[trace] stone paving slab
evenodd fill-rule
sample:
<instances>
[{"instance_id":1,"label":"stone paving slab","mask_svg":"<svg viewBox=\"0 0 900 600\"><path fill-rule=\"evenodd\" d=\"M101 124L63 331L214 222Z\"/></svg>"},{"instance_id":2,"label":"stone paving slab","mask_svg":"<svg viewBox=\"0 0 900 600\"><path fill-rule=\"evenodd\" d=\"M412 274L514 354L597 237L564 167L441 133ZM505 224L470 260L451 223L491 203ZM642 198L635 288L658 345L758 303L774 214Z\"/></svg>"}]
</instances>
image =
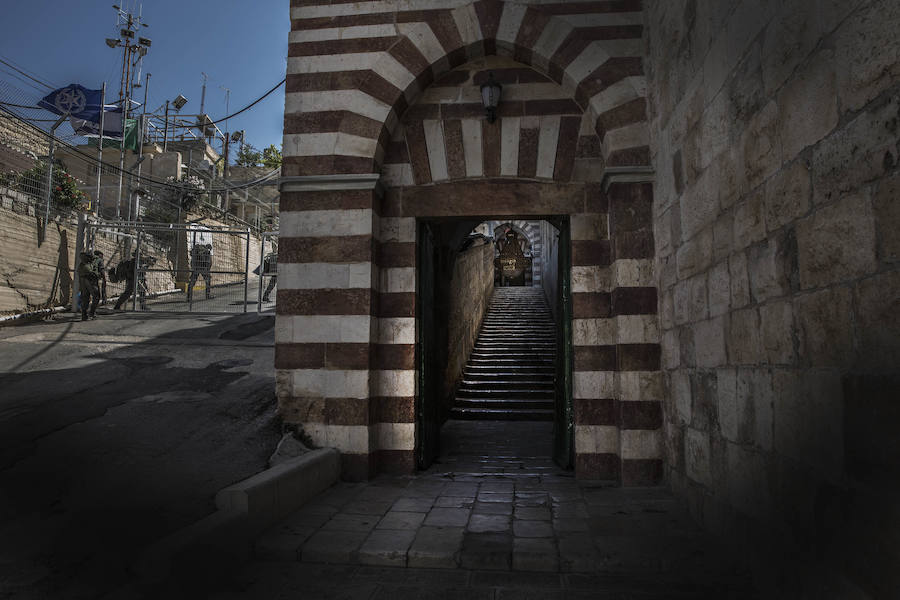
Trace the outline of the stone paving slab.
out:
<instances>
[{"instance_id":1,"label":"stone paving slab","mask_svg":"<svg viewBox=\"0 0 900 600\"><path fill-rule=\"evenodd\" d=\"M380 476L365 484L339 483L257 540L257 557L249 573L266 562L284 565L288 582L299 572L307 573L315 584L292 596L294 583L283 583L270 598L517 598L614 598L618 599L749 598L742 569L712 537L700 531L666 488L619 488L578 481L543 457L511 457L456 453L415 477ZM246 598L254 598L257 583L250 582ZM505 470L513 458L519 466L514 474ZM322 573L307 570L313 567L326 568Z\"/></svg>"}]
</instances>

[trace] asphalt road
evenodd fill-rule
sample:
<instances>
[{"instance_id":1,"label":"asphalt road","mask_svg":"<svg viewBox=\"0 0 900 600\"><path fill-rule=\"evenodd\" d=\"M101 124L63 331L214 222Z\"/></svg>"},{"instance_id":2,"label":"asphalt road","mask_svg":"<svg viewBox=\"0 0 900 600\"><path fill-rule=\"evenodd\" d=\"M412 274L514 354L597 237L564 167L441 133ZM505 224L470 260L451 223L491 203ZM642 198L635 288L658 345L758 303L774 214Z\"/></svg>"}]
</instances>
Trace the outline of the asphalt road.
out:
<instances>
[{"instance_id":1,"label":"asphalt road","mask_svg":"<svg viewBox=\"0 0 900 600\"><path fill-rule=\"evenodd\" d=\"M128 568L143 547L214 512L213 496L218 490L263 470L280 436L274 402L274 318L272 314L220 315L177 315L134 313L108 313L86 323L67 316L50 321L0 328L0 598L21 600L36 598L98 598L129 580Z\"/></svg>"}]
</instances>

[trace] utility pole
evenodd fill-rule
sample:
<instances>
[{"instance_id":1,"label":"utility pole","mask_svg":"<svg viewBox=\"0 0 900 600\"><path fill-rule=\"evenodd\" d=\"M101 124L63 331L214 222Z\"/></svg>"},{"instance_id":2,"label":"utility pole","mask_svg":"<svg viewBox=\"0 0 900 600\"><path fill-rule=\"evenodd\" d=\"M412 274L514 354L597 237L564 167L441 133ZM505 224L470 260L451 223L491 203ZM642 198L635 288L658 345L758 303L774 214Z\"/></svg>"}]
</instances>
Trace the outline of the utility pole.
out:
<instances>
[{"instance_id":1,"label":"utility pole","mask_svg":"<svg viewBox=\"0 0 900 600\"><path fill-rule=\"evenodd\" d=\"M201 94L200 111L201 116L204 114L206 88L207 84L208 76L205 72L201 72L202 86Z\"/></svg>"},{"instance_id":2,"label":"utility pole","mask_svg":"<svg viewBox=\"0 0 900 600\"><path fill-rule=\"evenodd\" d=\"M230 196L227 187L228 183L227 179L229 162L230 135L228 128L228 119L226 118L225 122L224 148L223 180L225 184L224 205L224 210L228 210L230 206ZM225 113L227 118L229 114L230 89L220 86L225 92L226 109Z\"/></svg>"},{"instance_id":3,"label":"utility pole","mask_svg":"<svg viewBox=\"0 0 900 600\"><path fill-rule=\"evenodd\" d=\"M122 188L123 184L125 141L128 118L131 108L131 97L134 86L134 75L140 71L139 66L152 43L150 39L138 36L135 43L135 34L142 27L149 27L143 21L141 15L136 16L117 5L112 6L117 12L117 24L119 28L119 38L106 38L106 44L111 48L123 47L123 57L119 95L122 113L121 130L122 140L120 146L119 175L118 192L116 207L116 218L121 218Z\"/></svg>"}]
</instances>

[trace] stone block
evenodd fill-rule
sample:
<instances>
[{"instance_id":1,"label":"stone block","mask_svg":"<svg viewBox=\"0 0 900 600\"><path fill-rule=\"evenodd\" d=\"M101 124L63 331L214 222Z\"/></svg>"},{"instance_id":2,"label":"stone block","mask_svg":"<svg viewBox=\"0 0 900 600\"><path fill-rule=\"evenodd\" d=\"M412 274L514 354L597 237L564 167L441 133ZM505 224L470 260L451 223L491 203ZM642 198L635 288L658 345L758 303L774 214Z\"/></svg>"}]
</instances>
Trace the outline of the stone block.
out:
<instances>
[{"instance_id":1,"label":"stone block","mask_svg":"<svg viewBox=\"0 0 900 600\"><path fill-rule=\"evenodd\" d=\"M708 305L710 318L725 314L729 310L731 299L731 284L727 261L722 261L711 268L708 274Z\"/></svg>"},{"instance_id":2,"label":"stone block","mask_svg":"<svg viewBox=\"0 0 900 600\"><path fill-rule=\"evenodd\" d=\"M813 145L822 139L834 129L838 122L837 96L835 84L834 52L827 49L821 49L807 63L790 78L780 92L778 99L781 114L780 125L784 160L791 160L807 147Z\"/></svg>"},{"instance_id":3,"label":"stone block","mask_svg":"<svg viewBox=\"0 0 900 600\"><path fill-rule=\"evenodd\" d=\"M463 542L464 527L422 527L417 531L416 536L408 550L407 555L408 566L412 568L456 568L458 556Z\"/></svg>"},{"instance_id":4,"label":"stone block","mask_svg":"<svg viewBox=\"0 0 900 600\"><path fill-rule=\"evenodd\" d=\"M709 313L707 304L708 300L707 278L705 273L694 276L689 280L690 292L689 318L691 322L695 322L706 319Z\"/></svg>"},{"instance_id":5,"label":"stone block","mask_svg":"<svg viewBox=\"0 0 900 600\"><path fill-rule=\"evenodd\" d=\"M674 329L670 329L662 333L660 342L661 350L661 365L663 369L673 369L680 366L680 348L678 331Z\"/></svg>"},{"instance_id":6,"label":"stone block","mask_svg":"<svg viewBox=\"0 0 900 600\"><path fill-rule=\"evenodd\" d=\"M674 309L674 289L665 290L661 289L659 301L659 324L662 329L670 329L675 326Z\"/></svg>"},{"instance_id":7,"label":"stone block","mask_svg":"<svg viewBox=\"0 0 900 600\"><path fill-rule=\"evenodd\" d=\"M532 538L514 538L512 564L514 570L518 571L557 572L559 568L559 556L556 539Z\"/></svg>"},{"instance_id":8,"label":"stone block","mask_svg":"<svg viewBox=\"0 0 900 600\"><path fill-rule=\"evenodd\" d=\"M393 567L405 567L407 563L407 551L416 536L416 530L391 530L387 529L381 530L376 529L367 538L358 551L358 559L360 563L364 564Z\"/></svg>"},{"instance_id":9,"label":"stone block","mask_svg":"<svg viewBox=\"0 0 900 600\"><path fill-rule=\"evenodd\" d=\"M657 253L665 255L670 253L672 250L671 220L672 216L672 209L667 209L656 216L654 220L654 239Z\"/></svg>"},{"instance_id":10,"label":"stone block","mask_svg":"<svg viewBox=\"0 0 900 600\"><path fill-rule=\"evenodd\" d=\"M825 206L809 217L798 222L797 235L799 282L802 289L826 286L851 278L863 276L875 270L875 228L871 205L867 197L860 195L849 195L831 205Z\"/></svg>"},{"instance_id":11,"label":"stone block","mask_svg":"<svg viewBox=\"0 0 900 600\"><path fill-rule=\"evenodd\" d=\"M740 416L738 412L737 393L737 379L736 370L732 368L725 368L716 370L717 383L716 387L717 401L717 419L721 435L727 440L734 442L739 441L739 428Z\"/></svg>"},{"instance_id":12,"label":"stone block","mask_svg":"<svg viewBox=\"0 0 900 600\"><path fill-rule=\"evenodd\" d=\"M728 332L728 347L729 363L734 364L754 364L760 362L761 355L760 346L759 319L756 309L751 308L733 311L730 316L730 324Z\"/></svg>"},{"instance_id":13,"label":"stone block","mask_svg":"<svg viewBox=\"0 0 900 600\"><path fill-rule=\"evenodd\" d=\"M754 189L778 169L782 163L782 145L781 132L778 126L779 118L779 107L774 101L770 101L751 117L743 134L741 144L744 156L744 168L748 189Z\"/></svg>"},{"instance_id":14,"label":"stone block","mask_svg":"<svg viewBox=\"0 0 900 600\"><path fill-rule=\"evenodd\" d=\"M695 361L694 338L692 328L685 326L678 329L679 339L678 343L680 351L680 362L683 367L691 367L695 366Z\"/></svg>"},{"instance_id":15,"label":"stone block","mask_svg":"<svg viewBox=\"0 0 900 600\"><path fill-rule=\"evenodd\" d=\"M873 204L874 218L877 231L877 254L879 261L893 263L900 261L900 175L895 175L881 181L876 192L873 197Z\"/></svg>"},{"instance_id":16,"label":"stone block","mask_svg":"<svg viewBox=\"0 0 900 600\"><path fill-rule=\"evenodd\" d=\"M698 182L683 194L680 201L680 214L682 239L687 240L712 223L718 213L718 204L715 190L704 184L710 179L708 169Z\"/></svg>"},{"instance_id":17,"label":"stone block","mask_svg":"<svg viewBox=\"0 0 900 600\"><path fill-rule=\"evenodd\" d=\"M693 429L705 431L714 431L716 422L716 388L717 380L714 372L704 371L694 371L691 376L692 418L690 425Z\"/></svg>"},{"instance_id":18,"label":"stone block","mask_svg":"<svg viewBox=\"0 0 900 600\"><path fill-rule=\"evenodd\" d=\"M695 358L697 367L704 368L716 367L726 363L726 353L724 316L698 322L693 326L694 338Z\"/></svg>"},{"instance_id":19,"label":"stone block","mask_svg":"<svg viewBox=\"0 0 900 600\"><path fill-rule=\"evenodd\" d=\"M761 325L761 340L766 359L769 364L793 364L795 356L794 347L794 339L797 333L794 323L792 304L788 301L768 303L759 308Z\"/></svg>"},{"instance_id":20,"label":"stone block","mask_svg":"<svg viewBox=\"0 0 900 600\"><path fill-rule=\"evenodd\" d=\"M713 226L713 258L717 261L729 256L733 250L734 246L734 218L733 211L728 210L717 218Z\"/></svg>"},{"instance_id":21,"label":"stone block","mask_svg":"<svg viewBox=\"0 0 900 600\"><path fill-rule=\"evenodd\" d=\"M711 469L709 436L707 432L699 431L691 428L687 428L685 438L685 450L686 472L687 476L694 481L708 487L712 485L712 474Z\"/></svg>"},{"instance_id":22,"label":"stone block","mask_svg":"<svg viewBox=\"0 0 900 600\"><path fill-rule=\"evenodd\" d=\"M730 291L731 295L731 308L739 308L745 306L750 302L750 289L746 255L744 252L738 252L729 258Z\"/></svg>"},{"instance_id":23,"label":"stone block","mask_svg":"<svg viewBox=\"0 0 900 600\"><path fill-rule=\"evenodd\" d=\"M900 21L900 6L892 0L876 0L852 15L838 30L835 41L835 58L838 76L838 87L842 107L848 111L858 110L882 92L895 84L900 76L900 41L897 36L896 24Z\"/></svg>"},{"instance_id":24,"label":"stone block","mask_svg":"<svg viewBox=\"0 0 900 600\"><path fill-rule=\"evenodd\" d=\"M820 204L831 202L843 193L857 191L863 184L884 176L900 159L900 150L897 146L896 116L900 110L900 97L893 96L857 116L815 147L811 161L813 188L813 203Z\"/></svg>"},{"instance_id":25,"label":"stone block","mask_svg":"<svg viewBox=\"0 0 900 600\"><path fill-rule=\"evenodd\" d=\"M678 249L676 255L677 274L680 279L684 279L701 272L707 268L711 262L712 258L712 227L707 227L695 236L681 245Z\"/></svg>"},{"instance_id":26,"label":"stone block","mask_svg":"<svg viewBox=\"0 0 900 600\"><path fill-rule=\"evenodd\" d=\"M769 476L765 454L754 449L739 445L727 443L727 485L729 502L737 510L747 515L758 518L764 518L771 511L771 493L769 483Z\"/></svg>"},{"instance_id":27,"label":"stone block","mask_svg":"<svg viewBox=\"0 0 900 600\"><path fill-rule=\"evenodd\" d=\"M753 243L763 239L766 235L764 195L762 189L752 193L742 202L738 202L734 208L734 230L733 235L734 249L739 250L747 247Z\"/></svg>"},{"instance_id":28,"label":"stone block","mask_svg":"<svg viewBox=\"0 0 900 600\"><path fill-rule=\"evenodd\" d=\"M766 211L765 218L767 229L771 232L796 219L806 214L809 209L811 194L811 183L809 170L804 160L800 159L794 161L791 165L783 169L767 183L765 194L765 205Z\"/></svg>"},{"instance_id":29,"label":"stone block","mask_svg":"<svg viewBox=\"0 0 900 600\"><path fill-rule=\"evenodd\" d=\"M798 324L798 333L802 359L805 365L816 367L845 367L851 365L856 356L853 337L852 310L852 298L851 289L844 287L834 287L812 293L800 295L794 299Z\"/></svg>"},{"instance_id":30,"label":"stone block","mask_svg":"<svg viewBox=\"0 0 900 600\"><path fill-rule=\"evenodd\" d=\"M764 244L755 246L749 249L747 253L751 295L752 300L757 303L762 303L769 299L782 296L790 292L791 286L791 273L794 257L796 253L795 239L791 232L787 231L767 240Z\"/></svg>"},{"instance_id":31,"label":"stone block","mask_svg":"<svg viewBox=\"0 0 900 600\"><path fill-rule=\"evenodd\" d=\"M777 452L819 471L820 474L833 481L840 479L843 468L843 408L841 379L838 371L816 369L802 372L788 371L776 371L774 378L774 447Z\"/></svg>"},{"instance_id":32,"label":"stone block","mask_svg":"<svg viewBox=\"0 0 900 600\"><path fill-rule=\"evenodd\" d=\"M673 372L670 376L670 382L671 390L677 415L680 420L686 423L690 423L692 419L692 395L690 378L687 372L682 370Z\"/></svg>"},{"instance_id":33,"label":"stone block","mask_svg":"<svg viewBox=\"0 0 900 600\"><path fill-rule=\"evenodd\" d=\"M675 286L673 291L674 301L674 320L675 324L680 325L686 323L690 320L691 302L691 286L689 281L679 281Z\"/></svg>"},{"instance_id":34,"label":"stone block","mask_svg":"<svg viewBox=\"0 0 900 600\"><path fill-rule=\"evenodd\" d=\"M763 82L765 93L771 97L792 74L796 68L814 48L820 37L820 21L816 17L817 3L803 2L784 2L774 20L770 21L763 35L762 42Z\"/></svg>"},{"instance_id":35,"label":"stone block","mask_svg":"<svg viewBox=\"0 0 900 600\"><path fill-rule=\"evenodd\" d=\"M738 418L738 439L740 443L756 446L765 450L770 450L772 446L774 392L771 372L765 369L741 369L737 370L736 391L736 399Z\"/></svg>"},{"instance_id":36,"label":"stone block","mask_svg":"<svg viewBox=\"0 0 900 600\"><path fill-rule=\"evenodd\" d=\"M855 290L857 309L856 317L860 350L858 357L858 369L879 370L896 373L900 362L900 320L897 315L900 310L900 273L892 271L864 280L857 285Z\"/></svg>"}]
</instances>

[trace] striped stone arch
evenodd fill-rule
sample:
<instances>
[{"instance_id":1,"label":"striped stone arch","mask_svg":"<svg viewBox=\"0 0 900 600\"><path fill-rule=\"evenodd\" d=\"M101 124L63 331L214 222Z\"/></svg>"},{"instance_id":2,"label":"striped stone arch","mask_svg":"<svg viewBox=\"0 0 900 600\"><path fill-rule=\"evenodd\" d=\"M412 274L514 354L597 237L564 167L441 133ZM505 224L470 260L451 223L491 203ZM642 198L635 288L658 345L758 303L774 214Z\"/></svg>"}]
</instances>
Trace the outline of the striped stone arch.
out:
<instances>
[{"instance_id":1,"label":"striped stone arch","mask_svg":"<svg viewBox=\"0 0 900 600\"><path fill-rule=\"evenodd\" d=\"M404 3L393 0L327 3L314 0L291 0L292 29L289 40L284 129L284 176L379 172L399 118L424 89L453 68L484 55L506 56L536 69L563 87L588 119L599 140L599 151L608 167L649 166L650 162L646 116L646 86L642 63L642 16L640 0L598 0L578 2L521 2L489 0L412 0Z\"/></svg>"},{"instance_id":2,"label":"striped stone arch","mask_svg":"<svg viewBox=\"0 0 900 600\"><path fill-rule=\"evenodd\" d=\"M641 2L634 0L608 0L523 2L486 0L292 0L284 129L275 361L279 412L286 421L302 424L315 443L340 449L345 479L362 480L380 471L411 472L416 466L417 223L423 220L491 218L530 221L553 215L568 218L570 232L575 470L578 477L642 485L657 483L662 475L662 394L651 210L652 204L642 54ZM485 123L477 85L488 69L507 79L497 123ZM515 97L529 87L543 86L542 97Z\"/></svg>"}]
</instances>

